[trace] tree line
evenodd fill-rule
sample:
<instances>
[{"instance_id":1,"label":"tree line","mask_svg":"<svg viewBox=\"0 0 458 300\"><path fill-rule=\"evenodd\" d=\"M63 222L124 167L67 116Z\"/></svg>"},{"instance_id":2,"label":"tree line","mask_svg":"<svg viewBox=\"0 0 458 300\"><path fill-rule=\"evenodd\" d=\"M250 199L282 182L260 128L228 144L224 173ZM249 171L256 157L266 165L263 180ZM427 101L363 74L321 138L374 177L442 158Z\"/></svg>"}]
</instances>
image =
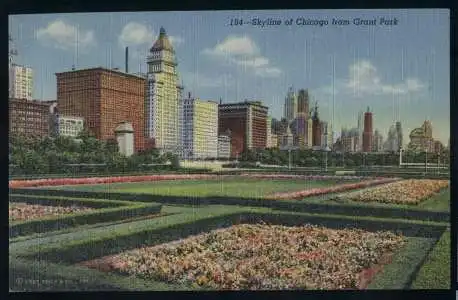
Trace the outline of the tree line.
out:
<instances>
[{"instance_id":1,"label":"tree line","mask_svg":"<svg viewBox=\"0 0 458 300\"><path fill-rule=\"evenodd\" d=\"M331 167L353 167L376 166L399 166L399 153L354 153L332 152L325 153L324 151L300 150L292 150L290 152L276 148L271 149L255 150L248 150L243 152L237 159L242 162L259 162L263 164L280 165L286 165L290 164L301 167L321 167L325 165L327 160L327 165ZM445 150L441 153L431 153L407 151L403 152L403 162L408 163L425 163L426 160L429 164L439 163L447 165L451 162L448 150Z\"/></svg>"},{"instance_id":2,"label":"tree line","mask_svg":"<svg viewBox=\"0 0 458 300\"><path fill-rule=\"evenodd\" d=\"M9 171L10 175L47 174L67 174L87 172L88 173L107 173L126 172L156 169L161 170L179 169L179 158L170 153L160 154L158 150L154 149L149 149L131 156L127 157L119 152L119 148L116 140L112 139L105 141L99 140L87 132L83 132L75 139L70 137L60 136L55 138L49 137L40 138L17 135L9 135ZM151 164L158 165L153 167L149 166ZM171 165L164 165L169 161Z\"/></svg>"}]
</instances>

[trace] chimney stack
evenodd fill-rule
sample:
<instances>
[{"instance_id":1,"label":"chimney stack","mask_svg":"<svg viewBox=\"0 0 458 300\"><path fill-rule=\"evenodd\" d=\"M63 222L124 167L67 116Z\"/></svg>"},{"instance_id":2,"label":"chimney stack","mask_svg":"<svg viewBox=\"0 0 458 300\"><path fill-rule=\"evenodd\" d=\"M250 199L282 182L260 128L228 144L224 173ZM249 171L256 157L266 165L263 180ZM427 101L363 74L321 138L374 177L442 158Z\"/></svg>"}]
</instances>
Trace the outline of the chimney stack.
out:
<instances>
[{"instance_id":1,"label":"chimney stack","mask_svg":"<svg viewBox=\"0 0 458 300\"><path fill-rule=\"evenodd\" d=\"M125 72L128 73L128 47L126 47L125 52Z\"/></svg>"}]
</instances>

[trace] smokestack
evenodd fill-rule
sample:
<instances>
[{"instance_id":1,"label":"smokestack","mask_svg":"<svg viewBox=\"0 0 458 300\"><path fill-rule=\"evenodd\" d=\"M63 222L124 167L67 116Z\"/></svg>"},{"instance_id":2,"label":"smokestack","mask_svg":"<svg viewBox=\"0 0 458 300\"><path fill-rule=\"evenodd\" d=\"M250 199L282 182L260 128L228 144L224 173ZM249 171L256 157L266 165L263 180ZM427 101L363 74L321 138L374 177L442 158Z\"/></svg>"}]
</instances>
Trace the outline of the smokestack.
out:
<instances>
[{"instance_id":1,"label":"smokestack","mask_svg":"<svg viewBox=\"0 0 458 300\"><path fill-rule=\"evenodd\" d=\"M128 47L126 47L125 52L125 72L128 73Z\"/></svg>"}]
</instances>

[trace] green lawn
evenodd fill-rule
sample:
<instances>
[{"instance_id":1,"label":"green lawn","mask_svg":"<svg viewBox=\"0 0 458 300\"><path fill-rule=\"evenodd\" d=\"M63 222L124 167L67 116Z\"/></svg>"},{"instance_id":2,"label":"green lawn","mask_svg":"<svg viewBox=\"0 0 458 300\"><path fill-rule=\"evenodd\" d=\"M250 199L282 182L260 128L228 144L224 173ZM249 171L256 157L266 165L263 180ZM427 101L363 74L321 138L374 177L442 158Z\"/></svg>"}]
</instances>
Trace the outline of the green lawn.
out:
<instances>
[{"instance_id":1,"label":"green lawn","mask_svg":"<svg viewBox=\"0 0 458 300\"><path fill-rule=\"evenodd\" d=\"M427 258L416 277L412 285L412 289L450 289L450 282L451 278L450 269L450 251L451 247L450 242L450 230L447 230L443 235Z\"/></svg>"},{"instance_id":2,"label":"green lawn","mask_svg":"<svg viewBox=\"0 0 458 300\"><path fill-rule=\"evenodd\" d=\"M202 197L213 196L255 198L261 198L273 193L280 192L291 192L315 188L328 187L334 185L347 183L342 181L332 180L309 181L301 180L274 180L242 178L215 180L182 180L168 181L146 182L105 184L91 185L81 185L53 187L55 188L69 190L81 190L110 192L133 193L140 193L169 196L179 196Z\"/></svg>"}]
</instances>

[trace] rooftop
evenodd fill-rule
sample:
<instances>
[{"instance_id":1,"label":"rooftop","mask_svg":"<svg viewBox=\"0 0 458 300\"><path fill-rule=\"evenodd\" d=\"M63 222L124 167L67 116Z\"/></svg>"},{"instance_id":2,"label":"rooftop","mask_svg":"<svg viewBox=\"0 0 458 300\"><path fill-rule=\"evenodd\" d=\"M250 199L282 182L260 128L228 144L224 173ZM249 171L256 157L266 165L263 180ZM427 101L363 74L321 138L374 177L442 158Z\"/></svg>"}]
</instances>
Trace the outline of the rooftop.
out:
<instances>
[{"instance_id":1,"label":"rooftop","mask_svg":"<svg viewBox=\"0 0 458 300\"><path fill-rule=\"evenodd\" d=\"M123 76L130 77L137 79L145 80L146 79L142 76L137 74L127 73L124 72L116 69L110 69L102 67L97 67L93 68L90 68L73 70L57 73L54 75L58 75L72 73L92 72L98 72L111 73Z\"/></svg>"}]
</instances>

